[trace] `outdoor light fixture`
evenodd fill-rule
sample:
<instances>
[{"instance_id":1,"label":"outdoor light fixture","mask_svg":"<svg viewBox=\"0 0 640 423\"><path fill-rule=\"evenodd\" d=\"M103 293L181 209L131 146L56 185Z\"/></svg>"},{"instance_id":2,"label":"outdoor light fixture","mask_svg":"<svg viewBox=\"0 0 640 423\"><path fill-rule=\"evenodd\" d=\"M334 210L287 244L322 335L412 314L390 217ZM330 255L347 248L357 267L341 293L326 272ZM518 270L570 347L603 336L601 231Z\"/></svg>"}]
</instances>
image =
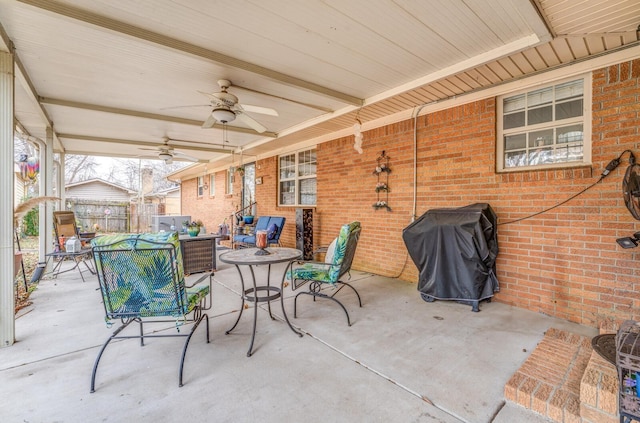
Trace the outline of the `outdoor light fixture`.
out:
<instances>
[{"instance_id":1,"label":"outdoor light fixture","mask_svg":"<svg viewBox=\"0 0 640 423\"><path fill-rule=\"evenodd\" d=\"M165 161L169 161L172 159L172 155L169 153L165 151L163 151L158 154L158 158Z\"/></svg>"},{"instance_id":2,"label":"outdoor light fixture","mask_svg":"<svg viewBox=\"0 0 640 423\"><path fill-rule=\"evenodd\" d=\"M226 123L235 120L235 113L228 108L226 107L221 107L214 109L212 112L212 116L218 121L222 123Z\"/></svg>"},{"instance_id":3,"label":"outdoor light fixture","mask_svg":"<svg viewBox=\"0 0 640 423\"><path fill-rule=\"evenodd\" d=\"M637 247L639 243L640 239L640 232L633 233L633 237L628 237L618 238L616 241L621 247L626 249L633 248Z\"/></svg>"}]
</instances>

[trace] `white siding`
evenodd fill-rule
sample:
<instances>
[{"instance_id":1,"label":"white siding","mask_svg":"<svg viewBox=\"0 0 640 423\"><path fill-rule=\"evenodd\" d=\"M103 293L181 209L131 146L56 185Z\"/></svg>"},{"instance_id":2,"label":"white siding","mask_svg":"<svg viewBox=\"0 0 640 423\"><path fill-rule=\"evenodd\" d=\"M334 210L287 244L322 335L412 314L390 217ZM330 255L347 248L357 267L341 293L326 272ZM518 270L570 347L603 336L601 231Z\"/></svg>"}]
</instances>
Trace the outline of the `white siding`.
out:
<instances>
[{"instance_id":1,"label":"white siding","mask_svg":"<svg viewBox=\"0 0 640 423\"><path fill-rule=\"evenodd\" d=\"M22 200L25 194L25 186L23 181L21 178L19 173L16 173L14 179L14 207L22 202Z\"/></svg>"},{"instance_id":2,"label":"white siding","mask_svg":"<svg viewBox=\"0 0 640 423\"><path fill-rule=\"evenodd\" d=\"M95 181L85 184L77 185L66 189L66 195L67 199L85 200L110 201L115 202L129 202L130 197L129 192L99 181Z\"/></svg>"}]
</instances>

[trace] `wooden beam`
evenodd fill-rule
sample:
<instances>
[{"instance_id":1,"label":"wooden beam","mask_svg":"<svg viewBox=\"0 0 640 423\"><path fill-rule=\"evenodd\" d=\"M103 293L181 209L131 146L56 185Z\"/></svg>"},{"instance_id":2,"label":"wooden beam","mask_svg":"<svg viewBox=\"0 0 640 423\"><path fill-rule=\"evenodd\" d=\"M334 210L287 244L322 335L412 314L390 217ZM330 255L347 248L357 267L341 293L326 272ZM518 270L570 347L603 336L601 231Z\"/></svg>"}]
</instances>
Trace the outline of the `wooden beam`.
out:
<instances>
[{"instance_id":1,"label":"wooden beam","mask_svg":"<svg viewBox=\"0 0 640 423\"><path fill-rule=\"evenodd\" d=\"M39 102L43 104L48 104L94 111L117 114L135 117L151 119L172 122L182 124L197 126L202 126L203 121L172 116L125 109L100 105L67 100L44 97L39 97ZM277 138L277 134L269 131L260 133L252 129L226 125L226 130L233 132ZM213 128L218 129L223 129L223 125L216 123Z\"/></svg>"}]
</instances>

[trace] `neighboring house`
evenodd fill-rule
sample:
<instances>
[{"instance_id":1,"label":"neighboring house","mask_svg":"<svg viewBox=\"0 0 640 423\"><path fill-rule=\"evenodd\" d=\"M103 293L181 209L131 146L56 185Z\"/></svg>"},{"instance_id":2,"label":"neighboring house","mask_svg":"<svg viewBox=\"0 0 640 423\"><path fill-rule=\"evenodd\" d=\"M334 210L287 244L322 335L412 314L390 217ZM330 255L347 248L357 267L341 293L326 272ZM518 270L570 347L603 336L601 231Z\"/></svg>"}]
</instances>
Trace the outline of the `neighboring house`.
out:
<instances>
[{"instance_id":1,"label":"neighboring house","mask_svg":"<svg viewBox=\"0 0 640 423\"><path fill-rule=\"evenodd\" d=\"M122 186L100 179L92 179L85 181L66 185L65 189L66 195L66 209L74 211L80 228L85 231L93 231L98 230L114 232L128 232L131 227L131 198L137 193Z\"/></svg>"},{"instance_id":2,"label":"neighboring house","mask_svg":"<svg viewBox=\"0 0 640 423\"><path fill-rule=\"evenodd\" d=\"M176 186L159 190L154 190L154 177L152 168L148 167L142 169L142 188L141 192L137 192L130 198L131 206L131 226L132 230L138 232L156 230L153 224L155 216L175 215L180 215L181 210L180 187ZM139 206L140 202L144 204L142 207Z\"/></svg>"},{"instance_id":3,"label":"neighboring house","mask_svg":"<svg viewBox=\"0 0 640 423\"><path fill-rule=\"evenodd\" d=\"M78 200L94 200L98 199L113 202L129 202L131 196L136 194L136 192L120 185L97 178L80 182L68 184L65 187L66 196L67 200L71 199Z\"/></svg>"},{"instance_id":4,"label":"neighboring house","mask_svg":"<svg viewBox=\"0 0 640 423\"><path fill-rule=\"evenodd\" d=\"M144 194L143 199L146 207L153 206L154 214L159 215L179 215L181 207L180 194L180 187L173 187ZM138 203L138 195L131 198L131 202Z\"/></svg>"},{"instance_id":5,"label":"neighboring house","mask_svg":"<svg viewBox=\"0 0 640 423\"><path fill-rule=\"evenodd\" d=\"M23 200L27 193L27 184L25 179L23 179L20 168L18 164L14 163L14 205L20 204Z\"/></svg>"},{"instance_id":6,"label":"neighboring house","mask_svg":"<svg viewBox=\"0 0 640 423\"><path fill-rule=\"evenodd\" d=\"M158 226L158 216L179 216L181 211L180 186L161 190L147 192L141 197L145 207L138 208L139 200L138 195L132 197L131 201L132 209L131 226L132 230L138 232L149 231L153 232L159 230Z\"/></svg>"},{"instance_id":7,"label":"neighboring house","mask_svg":"<svg viewBox=\"0 0 640 423\"><path fill-rule=\"evenodd\" d=\"M157 202L159 204L158 213L160 215L181 215L181 199L180 186L170 188L151 193L150 195L153 201ZM164 209L162 214L161 209Z\"/></svg>"}]
</instances>

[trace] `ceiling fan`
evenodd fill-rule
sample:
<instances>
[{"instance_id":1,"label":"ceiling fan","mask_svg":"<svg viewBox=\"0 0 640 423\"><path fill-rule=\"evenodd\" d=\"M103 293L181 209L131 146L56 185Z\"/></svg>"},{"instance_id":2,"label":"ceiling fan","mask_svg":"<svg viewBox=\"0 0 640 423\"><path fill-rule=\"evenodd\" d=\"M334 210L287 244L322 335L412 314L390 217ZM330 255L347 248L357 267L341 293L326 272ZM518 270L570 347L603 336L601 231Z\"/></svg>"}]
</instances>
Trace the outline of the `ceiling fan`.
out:
<instances>
[{"instance_id":1,"label":"ceiling fan","mask_svg":"<svg viewBox=\"0 0 640 423\"><path fill-rule=\"evenodd\" d=\"M223 124L231 122L237 118L259 133L265 132L267 128L245 113L248 112L263 114L273 116L278 116L277 111L270 108L238 103L238 98L227 91L231 85L231 81L224 79L217 81L220 88L220 92L211 93L199 92L210 98L213 108L212 112L204 123L202 128L212 128L217 121Z\"/></svg>"},{"instance_id":2,"label":"ceiling fan","mask_svg":"<svg viewBox=\"0 0 640 423\"><path fill-rule=\"evenodd\" d=\"M174 147L169 145L170 138L164 136L163 143L157 147L153 148L139 148L142 150L150 150L159 152L157 155L158 159L163 160L166 164L170 164L173 162L173 158L181 159L189 161L196 162L201 161L197 158L189 155L180 151L174 149Z\"/></svg>"}]
</instances>

